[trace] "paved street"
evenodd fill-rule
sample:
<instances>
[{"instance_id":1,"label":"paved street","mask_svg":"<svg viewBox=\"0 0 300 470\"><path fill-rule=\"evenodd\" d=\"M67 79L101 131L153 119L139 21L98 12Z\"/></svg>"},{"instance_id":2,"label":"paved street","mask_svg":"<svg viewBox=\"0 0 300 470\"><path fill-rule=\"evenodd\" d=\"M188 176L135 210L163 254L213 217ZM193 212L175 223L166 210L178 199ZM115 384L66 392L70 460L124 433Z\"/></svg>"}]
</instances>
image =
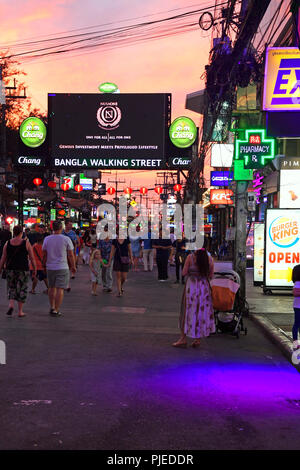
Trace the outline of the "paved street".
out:
<instances>
[{"instance_id":1,"label":"paved street","mask_svg":"<svg viewBox=\"0 0 300 470\"><path fill-rule=\"evenodd\" d=\"M113 294L90 295L88 267L80 266L76 279L72 283L72 292L66 295L62 310L64 314L60 319L48 316L47 296L41 293L30 297L25 310L29 315L24 319L0 317L0 338L7 344L7 364L0 367L1 430L0 449L268 449L299 449L300 439L297 432L300 414L300 375L251 320L247 321L248 335L238 340L232 336L220 335L203 340L200 348L183 350L172 348L171 343L178 338L177 318L182 288L172 282L160 283L156 282L156 273L130 273L125 297L120 299ZM1 312L6 312L4 281L1 281ZM265 307L266 295L256 304ZM252 299L260 292L254 291Z\"/></svg>"}]
</instances>

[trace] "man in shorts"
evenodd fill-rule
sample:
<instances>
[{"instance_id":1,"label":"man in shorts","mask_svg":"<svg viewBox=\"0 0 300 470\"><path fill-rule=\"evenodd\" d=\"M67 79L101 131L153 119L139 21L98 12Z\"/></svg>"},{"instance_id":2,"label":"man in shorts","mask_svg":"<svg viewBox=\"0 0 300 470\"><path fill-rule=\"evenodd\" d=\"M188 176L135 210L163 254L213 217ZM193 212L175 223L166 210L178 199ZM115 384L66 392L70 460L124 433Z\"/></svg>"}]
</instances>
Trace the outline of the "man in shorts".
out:
<instances>
[{"instance_id":1,"label":"man in shorts","mask_svg":"<svg viewBox=\"0 0 300 470\"><path fill-rule=\"evenodd\" d=\"M59 221L53 221L53 235L46 237L43 243L43 259L44 265L46 265L49 288L48 292L50 305L50 315L55 316L61 316L60 307L62 303L64 295L64 289L67 289L69 284L70 272L74 275L76 271L74 252L74 247L69 237L62 235L62 223Z\"/></svg>"}]
</instances>

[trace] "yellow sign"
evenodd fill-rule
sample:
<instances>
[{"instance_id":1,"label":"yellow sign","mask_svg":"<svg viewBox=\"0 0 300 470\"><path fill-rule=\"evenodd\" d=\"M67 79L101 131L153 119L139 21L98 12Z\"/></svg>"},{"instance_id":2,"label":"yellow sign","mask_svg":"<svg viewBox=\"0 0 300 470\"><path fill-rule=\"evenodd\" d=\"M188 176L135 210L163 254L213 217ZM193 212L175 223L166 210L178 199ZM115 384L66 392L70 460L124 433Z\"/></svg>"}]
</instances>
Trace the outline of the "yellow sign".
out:
<instances>
[{"instance_id":1,"label":"yellow sign","mask_svg":"<svg viewBox=\"0 0 300 470\"><path fill-rule=\"evenodd\" d=\"M270 270L270 279L275 280L275 279L278 280L287 280L287 282L291 282L292 280L292 268L287 268L286 270L282 269L281 270L273 269Z\"/></svg>"},{"instance_id":2,"label":"yellow sign","mask_svg":"<svg viewBox=\"0 0 300 470\"><path fill-rule=\"evenodd\" d=\"M268 48L266 54L266 59L264 85L264 90L263 109L269 111L300 111L300 51L298 48L288 47L282 48Z\"/></svg>"},{"instance_id":3,"label":"yellow sign","mask_svg":"<svg viewBox=\"0 0 300 470\"><path fill-rule=\"evenodd\" d=\"M134 207L137 205L136 201L134 200L133 199L130 203L131 206Z\"/></svg>"}]
</instances>

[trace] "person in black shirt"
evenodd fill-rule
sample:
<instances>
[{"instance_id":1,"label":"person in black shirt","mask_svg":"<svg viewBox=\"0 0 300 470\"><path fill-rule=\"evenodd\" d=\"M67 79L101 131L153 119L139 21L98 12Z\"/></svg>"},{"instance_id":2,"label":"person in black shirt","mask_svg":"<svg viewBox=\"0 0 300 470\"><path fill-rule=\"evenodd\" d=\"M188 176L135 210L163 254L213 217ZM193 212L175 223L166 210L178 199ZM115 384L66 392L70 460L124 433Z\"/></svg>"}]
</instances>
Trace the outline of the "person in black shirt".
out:
<instances>
[{"instance_id":1,"label":"person in black shirt","mask_svg":"<svg viewBox=\"0 0 300 470\"><path fill-rule=\"evenodd\" d=\"M166 281L168 278L168 262L170 258L171 260L173 250L172 247L172 243L170 239L161 239L162 233L160 230L160 238L154 241L153 239L152 248L156 249L156 260L158 271L158 281Z\"/></svg>"},{"instance_id":2,"label":"person in black shirt","mask_svg":"<svg viewBox=\"0 0 300 470\"><path fill-rule=\"evenodd\" d=\"M38 225L39 224L35 223L31 225L30 234L29 232L27 236L29 241L32 246L36 243L37 243L38 235L39 237Z\"/></svg>"},{"instance_id":3,"label":"person in black shirt","mask_svg":"<svg viewBox=\"0 0 300 470\"><path fill-rule=\"evenodd\" d=\"M22 237L23 231L21 226L18 225L14 227L13 232L14 237L5 244L0 264L0 273L5 266L9 304L7 315L12 315L14 308L14 301L17 301L19 310L18 315L20 317L24 317L23 306L26 301L29 277L29 271L28 256L29 256L33 269L33 276L36 277L36 264L32 248L28 240L23 240Z\"/></svg>"},{"instance_id":4,"label":"person in black shirt","mask_svg":"<svg viewBox=\"0 0 300 470\"><path fill-rule=\"evenodd\" d=\"M10 230L10 226L7 224L5 224L3 228L0 232L0 258L2 257L3 249L6 242L12 238L12 235Z\"/></svg>"},{"instance_id":5,"label":"person in black shirt","mask_svg":"<svg viewBox=\"0 0 300 470\"><path fill-rule=\"evenodd\" d=\"M180 281L180 268L183 269L186 257L186 247L185 249L186 241L184 237L183 238L175 240L173 244L173 248L176 250L175 253L176 276L176 280L175 283L179 283ZM184 283L184 278L182 275L182 283Z\"/></svg>"},{"instance_id":6,"label":"person in black shirt","mask_svg":"<svg viewBox=\"0 0 300 470\"><path fill-rule=\"evenodd\" d=\"M133 264L133 257L132 253L131 246L129 239L114 239L112 245L109 261L107 267L108 269L110 266L114 257L113 269L116 273L117 281L118 292L117 296L120 297L124 294L123 286L126 280L129 269L130 263Z\"/></svg>"}]
</instances>

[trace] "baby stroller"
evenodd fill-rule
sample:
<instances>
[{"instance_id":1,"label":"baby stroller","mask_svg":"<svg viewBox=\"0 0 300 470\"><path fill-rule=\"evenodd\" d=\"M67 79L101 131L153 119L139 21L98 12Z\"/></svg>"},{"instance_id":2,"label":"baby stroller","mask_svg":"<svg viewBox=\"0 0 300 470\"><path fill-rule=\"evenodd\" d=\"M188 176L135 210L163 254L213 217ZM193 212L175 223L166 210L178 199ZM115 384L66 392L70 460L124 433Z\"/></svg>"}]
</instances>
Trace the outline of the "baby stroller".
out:
<instances>
[{"instance_id":1,"label":"baby stroller","mask_svg":"<svg viewBox=\"0 0 300 470\"><path fill-rule=\"evenodd\" d=\"M215 314L216 332L229 333L239 338L241 330L247 336L247 328L244 328L243 322L241 305L239 293L240 283L240 277L235 271L231 270L224 272L215 272L213 280L211 282L213 305Z\"/></svg>"}]
</instances>

